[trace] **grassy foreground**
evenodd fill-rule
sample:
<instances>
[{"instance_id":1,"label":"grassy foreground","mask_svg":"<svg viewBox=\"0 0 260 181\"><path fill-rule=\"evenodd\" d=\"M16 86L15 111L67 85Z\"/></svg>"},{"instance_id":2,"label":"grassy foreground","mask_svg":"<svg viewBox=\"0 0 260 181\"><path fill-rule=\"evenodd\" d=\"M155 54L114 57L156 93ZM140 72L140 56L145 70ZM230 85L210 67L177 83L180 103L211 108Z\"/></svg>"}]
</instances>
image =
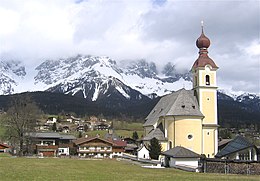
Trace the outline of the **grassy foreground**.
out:
<instances>
[{"instance_id":1,"label":"grassy foreground","mask_svg":"<svg viewBox=\"0 0 260 181\"><path fill-rule=\"evenodd\" d=\"M127 161L107 160L87 160L71 159L49 158L37 159L39 158L16 158L0 157L0 170L1 180L110 180L123 180L121 181L130 180L161 180L165 181L170 180L241 180L258 180L259 176L230 175L216 174L192 173L168 168L164 169L155 169L143 168L138 165L133 164Z\"/></svg>"}]
</instances>

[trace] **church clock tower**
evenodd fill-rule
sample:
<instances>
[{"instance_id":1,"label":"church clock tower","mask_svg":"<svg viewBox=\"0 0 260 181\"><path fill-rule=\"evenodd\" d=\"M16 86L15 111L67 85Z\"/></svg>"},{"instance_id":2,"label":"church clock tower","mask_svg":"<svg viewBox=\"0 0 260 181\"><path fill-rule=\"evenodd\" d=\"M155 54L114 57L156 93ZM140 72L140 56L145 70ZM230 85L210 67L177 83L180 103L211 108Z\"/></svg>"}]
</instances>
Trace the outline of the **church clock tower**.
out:
<instances>
[{"instance_id":1,"label":"church clock tower","mask_svg":"<svg viewBox=\"0 0 260 181\"><path fill-rule=\"evenodd\" d=\"M192 66L193 84L194 95L196 96L199 104L200 110L204 116L202 123L202 153L206 155L206 157L211 157L211 158L215 156L218 150L218 132L217 127L218 129L217 110L217 91L216 72L218 68L214 62L208 55L208 49L210 45L210 40L204 35L203 24L202 26L202 32L200 36L196 41L196 45L199 49L199 56Z\"/></svg>"}]
</instances>

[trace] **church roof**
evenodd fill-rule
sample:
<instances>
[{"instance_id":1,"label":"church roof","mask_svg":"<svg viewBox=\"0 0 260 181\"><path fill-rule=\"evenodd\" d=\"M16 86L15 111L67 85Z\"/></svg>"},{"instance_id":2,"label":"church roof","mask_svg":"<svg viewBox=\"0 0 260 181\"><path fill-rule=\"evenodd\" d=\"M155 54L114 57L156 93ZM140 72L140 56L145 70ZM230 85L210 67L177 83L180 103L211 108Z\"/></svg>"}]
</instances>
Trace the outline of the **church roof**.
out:
<instances>
[{"instance_id":1,"label":"church roof","mask_svg":"<svg viewBox=\"0 0 260 181\"><path fill-rule=\"evenodd\" d=\"M176 147L172 148L162 153L164 155L175 158L198 158L202 156L186 148L179 146Z\"/></svg>"},{"instance_id":2,"label":"church roof","mask_svg":"<svg viewBox=\"0 0 260 181\"><path fill-rule=\"evenodd\" d=\"M231 141L219 152L218 151L217 155L214 157L221 158L228 155L242 150L248 148L256 146L251 143L245 138L241 136L238 136L236 137Z\"/></svg>"},{"instance_id":3,"label":"church roof","mask_svg":"<svg viewBox=\"0 0 260 181\"><path fill-rule=\"evenodd\" d=\"M147 115L146 121L143 126L151 126L155 124L159 119L160 117L165 116L198 116L203 117L203 114L200 112L198 103L193 90L189 90L181 89L177 91L162 97L156 105L152 110L148 116Z\"/></svg>"},{"instance_id":4,"label":"church roof","mask_svg":"<svg viewBox=\"0 0 260 181\"><path fill-rule=\"evenodd\" d=\"M151 138L155 138L160 141L164 141L167 140L164 135L162 124L158 124L160 125L155 129L153 130L149 133L148 134L148 135L141 139L144 140L145 142L145 140L147 141L153 139Z\"/></svg>"}]
</instances>

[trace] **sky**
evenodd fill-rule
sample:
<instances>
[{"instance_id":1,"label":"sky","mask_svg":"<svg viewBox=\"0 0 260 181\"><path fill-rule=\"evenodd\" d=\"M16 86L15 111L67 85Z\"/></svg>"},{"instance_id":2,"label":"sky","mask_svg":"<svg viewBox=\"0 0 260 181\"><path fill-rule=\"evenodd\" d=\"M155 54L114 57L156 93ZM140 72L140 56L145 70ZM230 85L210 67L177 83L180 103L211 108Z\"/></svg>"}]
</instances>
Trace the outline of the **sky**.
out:
<instances>
[{"instance_id":1,"label":"sky","mask_svg":"<svg viewBox=\"0 0 260 181\"><path fill-rule=\"evenodd\" d=\"M21 61L26 67L28 73L46 59L54 59L83 54L98 56L108 56L116 61L142 59L155 62L159 69L168 62L172 62L179 71L189 70L198 56L198 49L195 44L196 40L201 35L201 21L204 20L204 32L211 41L209 49L209 55L219 67L218 74L218 85L220 89L228 89L232 91L243 91L255 93L260 93L260 0L254 0L166 0L25 0L0 0L0 59L7 60L15 59Z\"/></svg>"}]
</instances>

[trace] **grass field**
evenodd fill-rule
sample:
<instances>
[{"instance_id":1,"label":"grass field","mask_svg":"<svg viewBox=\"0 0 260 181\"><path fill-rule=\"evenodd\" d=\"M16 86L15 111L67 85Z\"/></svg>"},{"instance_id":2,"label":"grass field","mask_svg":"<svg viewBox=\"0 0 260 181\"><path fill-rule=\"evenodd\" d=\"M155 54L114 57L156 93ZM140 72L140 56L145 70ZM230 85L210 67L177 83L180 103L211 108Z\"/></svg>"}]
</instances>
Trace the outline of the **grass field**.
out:
<instances>
[{"instance_id":1,"label":"grass field","mask_svg":"<svg viewBox=\"0 0 260 181\"><path fill-rule=\"evenodd\" d=\"M259 180L259 176L231 175L215 174L193 173L168 168L160 169L143 168L140 166L127 161L107 160L83 160L77 159L45 158L40 159L36 158L22 158L0 157L0 170L1 180L105 180L109 181L114 180L126 181L131 180L143 180L147 181L156 180L160 180L164 181L171 180L193 180L191 181L201 180Z\"/></svg>"}]
</instances>

